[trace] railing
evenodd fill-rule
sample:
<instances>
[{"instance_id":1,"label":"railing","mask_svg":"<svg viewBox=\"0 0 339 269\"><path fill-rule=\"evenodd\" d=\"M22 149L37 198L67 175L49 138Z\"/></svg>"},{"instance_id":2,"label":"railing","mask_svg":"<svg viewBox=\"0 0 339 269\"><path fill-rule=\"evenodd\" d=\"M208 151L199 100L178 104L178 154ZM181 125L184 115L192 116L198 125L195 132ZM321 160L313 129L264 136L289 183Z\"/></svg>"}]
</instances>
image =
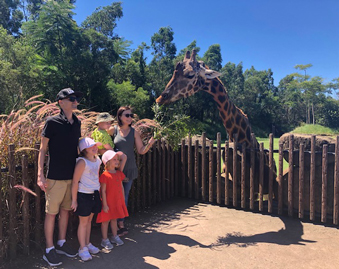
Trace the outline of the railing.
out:
<instances>
[{"instance_id":1,"label":"railing","mask_svg":"<svg viewBox=\"0 0 339 269\"><path fill-rule=\"evenodd\" d=\"M221 147L220 133L217 133L217 146L213 147L213 141L207 141L204 133L200 143L189 138L187 143L182 139L180 150L175 152L165 141L157 141L146 155L137 155L137 161L139 168L139 176L132 187L129 202L128 209L131 214L170 199L176 196L180 196L215 204L258 212L286 215L325 224L338 225L339 207L338 199L339 193L339 135L336 140L335 152L328 152L328 146L324 144L322 152L315 152L314 147L315 136L312 136L311 152L305 152L303 144L298 151L292 149L293 136L290 136L289 163L288 173L283 174L283 148L281 143L278 150L273 150L273 138L271 134L269 149L265 151L262 142L259 149L247 149L243 146L225 141L225 147ZM36 184L37 172L38 151L39 145L36 145L33 153L20 155L20 151L16 153L14 145L9 145L8 167L1 169L0 178L0 242L0 261L5 258L15 258L18 253L28 255L31 249L43 243L44 195ZM321 184L316 184L319 173L316 169L315 158L316 154L322 156L321 173ZM278 175L275 180L273 153L279 153L277 169ZM36 196L20 189L15 185L21 185L34 191ZM224 153L225 172L222 176L222 157ZM270 167L268 177L264 170L265 165ZM335 162L329 165L328 160L329 156ZM295 160L295 153L299 153L299 159ZM305 161L305 156L310 160L308 165ZM311 167L305 170L305 165Z\"/></svg>"}]
</instances>

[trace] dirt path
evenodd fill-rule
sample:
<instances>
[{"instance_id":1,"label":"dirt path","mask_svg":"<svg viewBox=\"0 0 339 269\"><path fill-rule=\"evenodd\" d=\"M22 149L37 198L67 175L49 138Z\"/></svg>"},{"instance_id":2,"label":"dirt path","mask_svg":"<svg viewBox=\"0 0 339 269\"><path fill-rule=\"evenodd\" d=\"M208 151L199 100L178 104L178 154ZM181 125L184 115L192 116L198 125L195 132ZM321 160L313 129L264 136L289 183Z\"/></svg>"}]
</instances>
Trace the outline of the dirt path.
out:
<instances>
[{"instance_id":1,"label":"dirt path","mask_svg":"<svg viewBox=\"0 0 339 269\"><path fill-rule=\"evenodd\" d=\"M125 245L115 248L109 253L102 253L94 256L92 261L84 263L77 258L71 259L63 257L63 265L57 268L116 268L123 269L127 268L150 269L159 268L163 269L184 268L322 268L339 268L339 258L336 253L339 248L339 229L306 223L285 217L275 217L196 202L179 198L159 205L142 214L135 214L128 220L130 232L124 239ZM23 262L26 268L49 268L41 258L42 254L40 253L33 257L23 260L16 264L12 264L10 268L22 268ZM93 229L92 243L98 246L100 242L100 227L96 225ZM75 238L73 244L77 244Z\"/></svg>"}]
</instances>

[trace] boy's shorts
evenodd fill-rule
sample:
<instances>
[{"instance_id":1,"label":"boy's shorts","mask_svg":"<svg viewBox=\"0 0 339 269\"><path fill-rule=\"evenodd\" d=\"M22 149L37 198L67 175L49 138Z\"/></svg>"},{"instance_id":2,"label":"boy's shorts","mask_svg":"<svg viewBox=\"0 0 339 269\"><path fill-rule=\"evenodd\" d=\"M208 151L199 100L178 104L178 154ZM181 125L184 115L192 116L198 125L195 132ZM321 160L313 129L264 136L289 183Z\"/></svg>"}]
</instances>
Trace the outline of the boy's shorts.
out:
<instances>
[{"instance_id":1,"label":"boy's shorts","mask_svg":"<svg viewBox=\"0 0 339 269\"><path fill-rule=\"evenodd\" d=\"M46 179L47 183L46 194L45 192L46 205L45 212L49 214L54 215L58 214L60 209L61 208L65 210L71 210L71 189L72 179L68 180L58 180Z\"/></svg>"},{"instance_id":2,"label":"boy's shorts","mask_svg":"<svg viewBox=\"0 0 339 269\"><path fill-rule=\"evenodd\" d=\"M75 213L76 215L85 217L90 215L92 213L97 213L101 212L102 206L99 191L95 191L94 193L90 194L78 192L77 195L77 201L78 205L76 210Z\"/></svg>"}]
</instances>

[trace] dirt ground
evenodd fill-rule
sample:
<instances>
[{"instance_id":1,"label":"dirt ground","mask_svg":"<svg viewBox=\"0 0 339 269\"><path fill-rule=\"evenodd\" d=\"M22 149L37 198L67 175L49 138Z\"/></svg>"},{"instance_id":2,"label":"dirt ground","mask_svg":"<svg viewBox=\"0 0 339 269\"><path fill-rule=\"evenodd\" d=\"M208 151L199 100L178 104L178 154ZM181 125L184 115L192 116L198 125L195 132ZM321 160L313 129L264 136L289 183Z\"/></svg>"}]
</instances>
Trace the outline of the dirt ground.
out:
<instances>
[{"instance_id":1,"label":"dirt ground","mask_svg":"<svg viewBox=\"0 0 339 269\"><path fill-rule=\"evenodd\" d=\"M129 234L123 238L125 245L115 248L109 253L103 252L93 256L93 261L83 262L78 258L72 258L62 257L63 264L56 268L116 268L123 269L127 268L150 269L159 268L163 269L184 268L285 268L339 268L339 256L337 252L339 248L339 232L337 228L302 222L298 220L285 217L270 216L201 203L186 199L177 198L155 206L147 212L134 214L127 221L129 225ZM46 262L42 260L42 251L29 257L20 258L14 263L5 265L6 268L49 268ZM94 226L92 234L92 243L99 247L101 238L99 226ZM78 241L74 238L72 242L76 246Z\"/></svg>"}]
</instances>

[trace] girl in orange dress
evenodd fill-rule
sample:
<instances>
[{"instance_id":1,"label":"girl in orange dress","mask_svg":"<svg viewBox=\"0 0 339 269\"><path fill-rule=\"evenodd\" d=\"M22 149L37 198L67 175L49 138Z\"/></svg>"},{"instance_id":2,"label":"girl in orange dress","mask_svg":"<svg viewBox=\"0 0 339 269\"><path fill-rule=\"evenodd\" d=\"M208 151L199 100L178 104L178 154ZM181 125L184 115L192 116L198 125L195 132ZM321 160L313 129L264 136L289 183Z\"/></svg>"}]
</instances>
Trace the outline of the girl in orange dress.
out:
<instances>
[{"instance_id":1,"label":"girl in orange dress","mask_svg":"<svg viewBox=\"0 0 339 269\"><path fill-rule=\"evenodd\" d=\"M116 169L120 164L120 156L124 153L120 152L115 152L112 150L107 150L102 157L102 161L105 166L105 171L101 175L99 179L101 186L102 205L102 210L97 217L97 223L101 223L102 241L101 246L108 250L113 248L112 242L118 246L124 244L117 234L117 219L127 217L128 213L124 198L124 191L122 183L126 176L121 171ZM113 236L108 240L108 229L109 223L113 234ZM121 169L122 171L126 161L125 157L121 162Z\"/></svg>"}]
</instances>

